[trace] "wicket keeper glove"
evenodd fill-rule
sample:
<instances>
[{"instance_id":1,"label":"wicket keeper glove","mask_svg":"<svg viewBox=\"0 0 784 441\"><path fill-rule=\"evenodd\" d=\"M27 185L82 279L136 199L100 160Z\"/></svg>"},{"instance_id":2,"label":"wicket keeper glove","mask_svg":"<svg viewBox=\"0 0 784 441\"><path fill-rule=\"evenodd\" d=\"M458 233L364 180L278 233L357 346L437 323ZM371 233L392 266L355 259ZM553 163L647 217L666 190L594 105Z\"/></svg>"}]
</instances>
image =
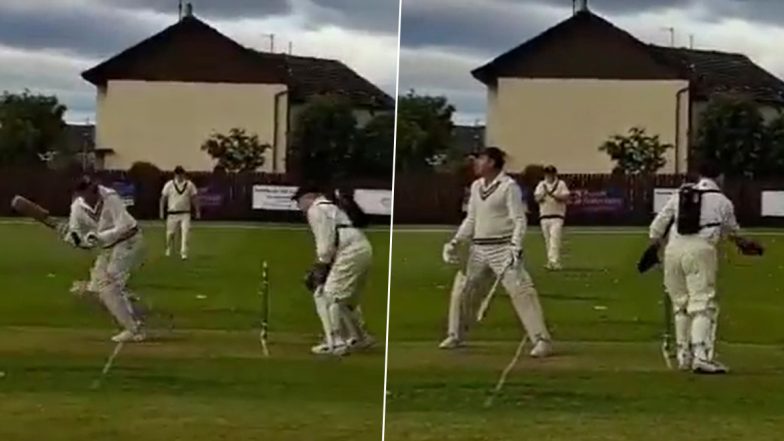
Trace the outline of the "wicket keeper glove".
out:
<instances>
[{"instance_id":1,"label":"wicket keeper glove","mask_svg":"<svg viewBox=\"0 0 784 441\"><path fill-rule=\"evenodd\" d=\"M652 243L644 252L640 258L637 265L638 272L642 274L648 271L655 266L660 263L659 254L660 245L657 243Z\"/></svg>"},{"instance_id":2,"label":"wicket keeper glove","mask_svg":"<svg viewBox=\"0 0 784 441\"><path fill-rule=\"evenodd\" d=\"M739 237L735 239L735 243L741 254L748 256L762 256L764 253L764 249L761 244L753 240Z\"/></svg>"},{"instance_id":3,"label":"wicket keeper glove","mask_svg":"<svg viewBox=\"0 0 784 441\"><path fill-rule=\"evenodd\" d=\"M459 263L459 259L457 253L457 245L453 240L444 245L442 253L442 258L445 263L453 265Z\"/></svg>"},{"instance_id":4,"label":"wicket keeper glove","mask_svg":"<svg viewBox=\"0 0 784 441\"><path fill-rule=\"evenodd\" d=\"M311 292L315 293L318 287L325 284L331 268L331 265L326 263L316 263L307 273L305 279L305 287Z\"/></svg>"}]
</instances>

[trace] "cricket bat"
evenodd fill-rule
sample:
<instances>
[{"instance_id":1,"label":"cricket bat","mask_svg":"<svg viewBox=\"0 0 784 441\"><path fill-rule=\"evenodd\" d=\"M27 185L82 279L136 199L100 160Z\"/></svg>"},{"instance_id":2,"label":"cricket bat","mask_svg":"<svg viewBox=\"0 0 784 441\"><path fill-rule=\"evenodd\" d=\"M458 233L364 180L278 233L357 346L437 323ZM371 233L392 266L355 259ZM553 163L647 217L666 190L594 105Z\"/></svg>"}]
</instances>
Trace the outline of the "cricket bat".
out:
<instances>
[{"instance_id":1,"label":"cricket bat","mask_svg":"<svg viewBox=\"0 0 784 441\"><path fill-rule=\"evenodd\" d=\"M35 220L52 229L56 229L58 225L56 221L50 215L49 211L39 205L20 195L17 195L12 199L11 206L13 210L22 215Z\"/></svg>"}]
</instances>

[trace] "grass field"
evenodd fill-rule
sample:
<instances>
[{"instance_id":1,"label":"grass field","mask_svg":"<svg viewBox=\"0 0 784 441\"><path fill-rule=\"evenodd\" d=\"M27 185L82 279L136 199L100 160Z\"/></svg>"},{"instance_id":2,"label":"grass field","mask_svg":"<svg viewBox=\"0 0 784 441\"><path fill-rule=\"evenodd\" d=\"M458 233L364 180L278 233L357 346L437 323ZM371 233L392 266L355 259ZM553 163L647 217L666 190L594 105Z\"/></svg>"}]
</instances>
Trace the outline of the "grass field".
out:
<instances>
[{"instance_id":1,"label":"grass field","mask_svg":"<svg viewBox=\"0 0 784 441\"><path fill-rule=\"evenodd\" d=\"M496 299L487 321L471 333L471 346L451 353L435 349L444 333L449 289L455 269L440 263L441 247L449 234L397 231L394 236L386 432L388 441L462 440L617 441L699 441L777 439L784 430L784 304L784 251L776 243L784 240L780 233L756 235L769 249L764 259L744 258L729 250L723 253L719 284L722 310L720 321L720 358L734 370L726 377L703 377L667 370L659 353L659 340L662 331L661 272L640 276L633 267L646 243L644 232L567 231L565 271L551 274L543 270L543 246L540 234L532 230L526 242L527 264L538 286L554 337L558 342L554 358L538 361L524 359L511 373L505 387L490 409L483 405L504 366L510 361L522 334L506 298Z\"/></svg>"},{"instance_id":2,"label":"grass field","mask_svg":"<svg viewBox=\"0 0 784 441\"><path fill-rule=\"evenodd\" d=\"M314 257L312 239L306 230L197 226L194 232L190 262L162 257L162 230L155 226L146 226L147 260L132 281L132 287L157 308L175 315L176 332L163 340L125 347L100 390L89 389L114 345L107 340L114 333L109 318L75 299L67 292L72 281L85 277L91 255L70 249L38 225L0 224L0 367L0 440L16 441L103 440L187 441L242 440L379 440L381 431L384 370L383 344L371 352L338 359L320 359L309 355L309 346L317 341L320 330L310 296L301 285L302 275ZM370 234L375 248L375 268L363 301L369 328L383 342L386 312L388 233L379 232ZM258 342L259 298L257 294L261 259L269 260L271 284L271 359L262 358Z\"/></svg>"}]
</instances>

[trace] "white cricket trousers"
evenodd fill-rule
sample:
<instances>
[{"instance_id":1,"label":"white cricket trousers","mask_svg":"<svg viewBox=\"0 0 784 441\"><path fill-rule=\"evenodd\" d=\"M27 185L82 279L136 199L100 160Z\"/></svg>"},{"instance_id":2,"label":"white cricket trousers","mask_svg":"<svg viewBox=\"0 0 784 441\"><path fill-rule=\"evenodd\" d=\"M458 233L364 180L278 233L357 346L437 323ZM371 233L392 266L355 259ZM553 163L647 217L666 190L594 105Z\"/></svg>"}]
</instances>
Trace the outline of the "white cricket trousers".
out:
<instances>
[{"instance_id":1,"label":"white cricket trousers","mask_svg":"<svg viewBox=\"0 0 784 441\"><path fill-rule=\"evenodd\" d=\"M664 282L666 290L672 302L679 361L683 362L693 358L709 361L713 359L716 328L719 311L716 295L717 251L715 246L699 236L673 237L665 248L664 259Z\"/></svg>"},{"instance_id":2,"label":"white cricket trousers","mask_svg":"<svg viewBox=\"0 0 784 441\"><path fill-rule=\"evenodd\" d=\"M189 249L188 245L189 241L189 236L191 225L191 213L181 213L179 214L170 214L167 216L166 229L166 251L168 255L172 252L172 247L175 243L177 234L179 231L180 239L180 253L182 257L187 257Z\"/></svg>"},{"instance_id":3,"label":"white cricket trousers","mask_svg":"<svg viewBox=\"0 0 784 441\"><path fill-rule=\"evenodd\" d=\"M550 266L560 266L561 264L560 254L561 250L563 225L564 225L564 219L560 218L546 218L540 220L540 224L544 238L548 262Z\"/></svg>"},{"instance_id":4,"label":"white cricket trousers","mask_svg":"<svg viewBox=\"0 0 784 441\"><path fill-rule=\"evenodd\" d=\"M101 301L120 326L129 331L136 332L141 324L137 322L137 318L128 295L127 283L133 271L140 262L143 244L143 238L140 231L133 236L110 248L103 249L95 260L91 273L91 279L88 287L89 291L97 292Z\"/></svg>"},{"instance_id":5,"label":"white cricket trousers","mask_svg":"<svg viewBox=\"0 0 784 441\"><path fill-rule=\"evenodd\" d=\"M526 332L533 343L543 340L550 341L550 334L546 326L542 309L534 284L521 259L516 266L511 266L511 248L509 244L495 245L473 245L470 249L465 282L462 289L453 290L449 311L448 334L462 341L468 330L476 319L476 311L481 301L488 292L484 289L491 274L501 278L501 283L508 294L516 313Z\"/></svg>"},{"instance_id":6,"label":"white cricket trousers","mask_svg":"<svg viewBox=\"0 0 784 441\"><path fill-rule=\"evenodd\" d=\"M355 241L339 249L324 285L315 292L315 301L318 314L329 342L354 340L364 340L368 335L360 305L360 294L365 285L371 267L373 254L371 245L365 238Z\"/></svg>"}]
</instances>

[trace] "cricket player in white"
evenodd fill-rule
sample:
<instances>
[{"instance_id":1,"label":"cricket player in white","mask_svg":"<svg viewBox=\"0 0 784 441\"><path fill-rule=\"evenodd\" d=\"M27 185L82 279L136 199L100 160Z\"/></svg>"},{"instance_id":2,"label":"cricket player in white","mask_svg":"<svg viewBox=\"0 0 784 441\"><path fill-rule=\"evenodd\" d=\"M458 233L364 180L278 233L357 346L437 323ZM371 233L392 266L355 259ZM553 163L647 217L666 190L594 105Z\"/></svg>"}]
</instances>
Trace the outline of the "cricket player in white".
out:
<instances>
[{"instance_id":1,"label":"cricket player in white","mask_svg":"<svg viewBox=\"0 0 784 441\"><path fill-rule=\"evenodd\" d=\"M170 256L177 234L179 230L181 243L180 250L180 255L183 260L188 259L190 229L192 212L195 212L196 219L200 219L201 213L198 197L198 191L194 183L188 179L183 167L177 166L174 172L174 178L166 183L162 189L160 201L160 219L166 219L166 256Z\"/></svg>"},{"instance_id":2,"label":"cricket player in white","mask_svg":"<svg viewBox=\"0 0 784 441\"><path fill-rule=\"evenodd\" d=\"M550 270L558 270L562 269L560 256L563 228L570 192L565 182L559 178L555 166L549 166L544 169L544 180L537 185L534 193L534 197L540 208L540 224L545 242L548 262L546 268Z\"/></svg>"},{"instance_id":3,"label":"cricket player in white","mask_svg":"<svg viewBox=\"0 0 784 441\"><path fill-rule=\"evenodd\" d=\"M707 162L700 168L701 177L695 188L702 193L701 203L695 216L699 218L696 234L681 234L678 227L679 219L680 194L676 193L654 219L650 227L650 238L653 243L661 243L668 236L663 259L665 288L672 301L679 368L697 373L726 373L728 368L714 359L714 344L719 308L716 292L717 256L717 244L724 237L728 237L740 246L748 240L739 236L739 226L735 216L733 203L721 192L718 180L720 173L718 167Z\"/></svg>"},{"instance_id":4,"label":"cricket player in white","mask_svg":"<svg viewBox=\"0 0 784 441\"><path fill-rule=\"evenodd\" d=\"M137 342L145 340L142 324L133 309L126 286L132 270L139 261L143 240L141 232L136 221L128 212L122 199L114 190L99 185L86 176L78 186L72 203L69 221L64 225L62 233L66 241L75 246L89 249L97 247L101 249L95 261L87 289L98 294L100 300L117 322L124 330L111 339L116 342Z\"/></svg>"},{"instance_id":5,"label":"cricket player in white","mask_svg":"<svg viewBox=\"0 0 784 441\"><path fill-rule=\"evenodd\" d=\"M533 345L530 355L534 357L543 357L549 355L551 348L550 335L546 326L538 296L532 280L523 263L522 256L522 245L527 223L520 188L514 180L503 172L506 154L498 148L488 147L480 152L474 163L475 172L480 177L472 184L467 216L459 228L454 238L444 246L443 256L446 263L457 263L457 247L459 242L470 241L471 245L463 288L453 291L449 312L448 337L439 345L443 349L452 349L462 345L465 333L474 317L473 311L466 311L476 303L477 290L489 271L501 278L501 282L508 293L514 308Z\"/></svg>"},{"instance_id":6,"label":"cricket player in white","mask_svg":"<svg viewBox=\"0 0 784 441\"><path fill-rule=\"evenodd\" d=\"M335 198L327 198L324 192L314 187L301 187L294 196L299 207L306 215L315 239L317 266L324 268L324 278L314 293L316 310L324 329L325 341L313 347L311 352L319 354L341 355L349 352L368 348L374 344L374 338L367 332L359 303L359 295L364 286L372 261L372 247L364 234L354 223L345 211L334 202Z\"/></svg>"}]
</instances>

